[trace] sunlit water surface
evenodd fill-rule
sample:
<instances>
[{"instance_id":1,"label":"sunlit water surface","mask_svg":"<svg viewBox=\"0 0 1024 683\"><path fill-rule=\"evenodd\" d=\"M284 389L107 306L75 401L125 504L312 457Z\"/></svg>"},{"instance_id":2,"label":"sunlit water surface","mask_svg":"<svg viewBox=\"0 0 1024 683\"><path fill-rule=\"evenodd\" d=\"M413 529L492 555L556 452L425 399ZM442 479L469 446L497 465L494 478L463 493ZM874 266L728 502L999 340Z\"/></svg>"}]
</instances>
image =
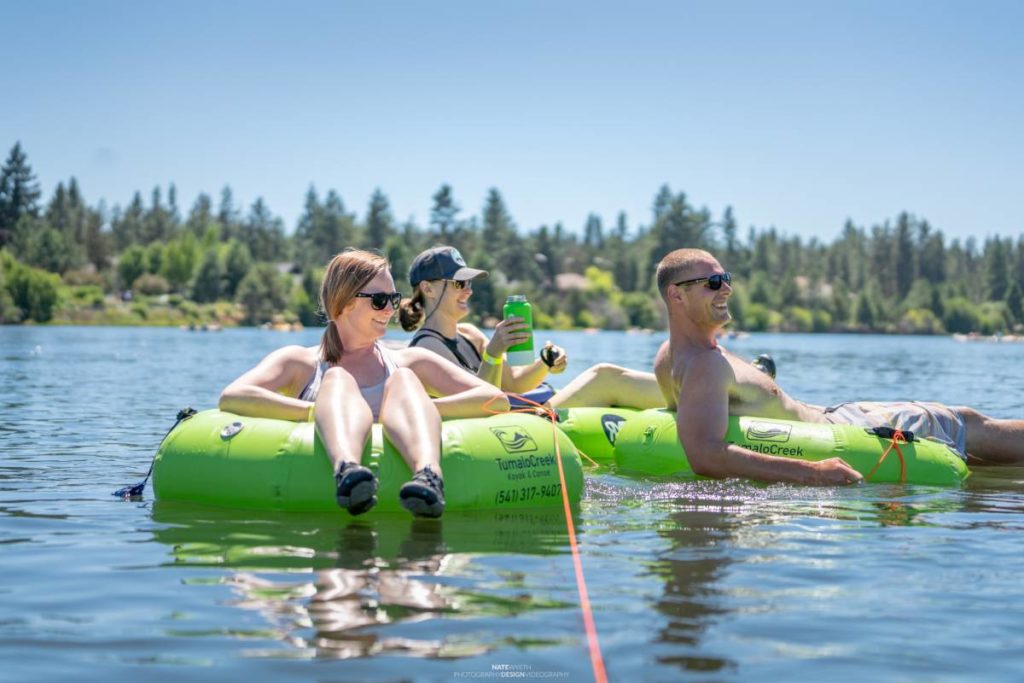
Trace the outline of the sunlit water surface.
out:
<instances>
[{"instance_id":1,"label":"sunlit water surface","mask_svg":"<svg viewBox=\"0 0 1024 683\"><path fill-rule=\"evenodd\" d=\"M109 493L140 478L179 407L212 408L221 387L271 349L287 343L315 344L316 331L288 335L257 330L193 333L170 329L19 328L0 329L0 679L16 681L98 679L179 680L449 680L499 677L504 670L524 679L589 680L591 672L564 520L559 510L447 515L439 525L399 516L354 522L346 515L271 514L160 504L148 489L142 502L120 502ZM617 681L844 680L1020 680L1024 675L1024 468L977 470L962 489L869 485L843 490L734 482L671 482L622 477L608 471L590 473L576 521L586 578L608 676ZM948 338L756 335L726 343L741 355L774 354L785 391L822 405L846 399L920 398L972 405L998 417L1024 417L1024 344L957 343ZM541 333L568 349L572 365L556 386L595 361L647 369L664 335Z\"/></svg>"}]
</instances>

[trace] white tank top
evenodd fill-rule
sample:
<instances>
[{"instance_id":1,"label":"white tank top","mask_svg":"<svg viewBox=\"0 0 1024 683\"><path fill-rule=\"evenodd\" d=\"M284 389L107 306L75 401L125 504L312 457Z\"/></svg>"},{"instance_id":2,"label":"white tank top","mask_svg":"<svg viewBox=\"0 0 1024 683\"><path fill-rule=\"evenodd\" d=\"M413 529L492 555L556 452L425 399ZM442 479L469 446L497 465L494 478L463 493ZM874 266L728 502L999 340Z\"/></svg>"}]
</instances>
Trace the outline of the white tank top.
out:
<instances>
[{"instance_id":1,"label":"white tank top","mask_svg":"<svg viewBox=\"0 0 1024 683\"><path fill-rule=\"evenodd\" d=\"M374 385L366 387L359 386L360 393L371 409L374 421L378 421L381 404L386 383L393 371L398 367L389 350L375 341L376 348L383 362L385 370L385 376L382 381ZM317 364L314 375L298 397L302 400L315 402L321 386L323 376L329 366L328 361L320 360Z\"/></svg>"}]
</instances>

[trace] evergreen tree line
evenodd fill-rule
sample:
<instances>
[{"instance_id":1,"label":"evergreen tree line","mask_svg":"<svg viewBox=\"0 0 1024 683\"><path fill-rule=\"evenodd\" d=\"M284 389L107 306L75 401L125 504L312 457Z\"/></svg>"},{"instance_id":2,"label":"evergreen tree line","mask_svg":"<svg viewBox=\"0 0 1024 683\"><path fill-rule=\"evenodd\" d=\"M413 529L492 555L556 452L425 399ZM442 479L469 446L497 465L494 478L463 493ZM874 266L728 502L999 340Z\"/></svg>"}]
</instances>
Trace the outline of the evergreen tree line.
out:
<instances>
[{"instance_id":1,"label":"evergreen tree line","mask_svg":"<svg viewBox=\"0 0 1024 683\"><path fill-rule=\"evenodd\" d=\"M261 198L246 209L237 205L228 186L215 199L201 193L186 214L179 209L175 187L153 189L147 202L138 191L126 207L89 206L74 178L59 184L46 203L20 143L14 145L0 172L0 321L48 320L60 303L61 287L99 287L108 295L130 290L137 297L176 296L197 302L236 301L242 322L256 324L280 315L309 324L320 323L316 302L321 271L329 258L349 245L378 250L390 259L399 289L408 290L404 276L414 255L431 245L449 244L459 248L471 266L491 271L491 278L474 283L474 308L477 319L498 316L506 293L526 293L535 306L539 326L623 328L663 326L665 316L653 284L654 266L666 252L684 246L707 248L734 274L736 287L731 307L739 329L800 331L1009 332L1024 324L1024 236L947 241L941 231L909 213L868 229L848 221L831 244L787 235L774 228L749 228L743 237L731 207L717 218L665 184L655 194L649 223L632 225L623 212L608 226L599 215L590 214L577 232L558 223L520 231L498 188L488 190L480 215L466 215L447 183L436 190L427 226L396 221L385 193L376 189L362 218L348 208L338 192L307 190L303 214L291 234Z\"/></svg>"}]
</instances>

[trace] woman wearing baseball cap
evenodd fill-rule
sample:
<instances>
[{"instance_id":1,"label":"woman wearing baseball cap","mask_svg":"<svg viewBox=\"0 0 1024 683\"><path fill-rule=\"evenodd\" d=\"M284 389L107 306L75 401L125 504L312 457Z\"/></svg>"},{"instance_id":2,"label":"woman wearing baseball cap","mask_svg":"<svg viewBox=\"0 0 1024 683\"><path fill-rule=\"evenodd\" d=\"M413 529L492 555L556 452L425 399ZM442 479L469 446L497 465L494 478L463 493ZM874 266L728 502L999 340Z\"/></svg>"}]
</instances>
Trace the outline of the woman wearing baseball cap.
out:
<instances>
[{"instance_id":1,"label":"woman wearing baseball cap","mask_svg":"<svg viewBox=\"0 0 1024 683\"><path fill-rule=\"evenodd\" d=\"M608 406L615 405L643 408L663 407L665 403L654 375L605 363L593 365L552 396L553 390L537 391L549 373L557 374L565 371L568 359L563 349L548 342L537 359L529 365L512 367L503 362L506 349L528 339L531 332L522 318L512 317L498 323L490 340L477 326L461 321L470 313L469 302L474 281L489 276L486 271L468 267L458 250L449 246L438 246L419 253L410 267L409 280L414 292L412 297L403 301L399 311L400 323L407 332L420 328L409 344L431 350L506 392L526 395L540 404L549 400L552 407Z\"/></svg>"}]
</instances>

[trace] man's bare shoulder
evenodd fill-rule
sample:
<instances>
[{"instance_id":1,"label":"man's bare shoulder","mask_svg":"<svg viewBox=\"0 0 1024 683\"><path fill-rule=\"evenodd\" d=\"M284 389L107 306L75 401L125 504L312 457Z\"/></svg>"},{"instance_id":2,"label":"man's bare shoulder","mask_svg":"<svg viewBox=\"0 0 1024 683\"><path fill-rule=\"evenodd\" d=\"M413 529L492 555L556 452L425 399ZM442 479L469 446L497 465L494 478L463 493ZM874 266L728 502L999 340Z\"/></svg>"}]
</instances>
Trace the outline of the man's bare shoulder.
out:
<instances>
[{"instance_id":1,"label":"man's bare shoulder","mask_svg":"<svg viewBox=\"0 0 1024 683\"><path fill-rule=\"evenodd\" d=\"M731 362L719 348L692 348L687 350L685 358L685 377L692 378L696 377L705 378L711 376L720 377L733 375Z\"/></svg>"},{"instance_id":2,"label":"man's bare shoulder","mask_svg":"<svg viewBox=\"0 0 1024 683\"><path fill-rule=\"evenodd\" d=\"M661 345L656 353L654 361L654 366L656 374L660 368L671 365L671 359L672 355L670 342L667 340L661 344Z\"/></svg>"}]
</instances>

